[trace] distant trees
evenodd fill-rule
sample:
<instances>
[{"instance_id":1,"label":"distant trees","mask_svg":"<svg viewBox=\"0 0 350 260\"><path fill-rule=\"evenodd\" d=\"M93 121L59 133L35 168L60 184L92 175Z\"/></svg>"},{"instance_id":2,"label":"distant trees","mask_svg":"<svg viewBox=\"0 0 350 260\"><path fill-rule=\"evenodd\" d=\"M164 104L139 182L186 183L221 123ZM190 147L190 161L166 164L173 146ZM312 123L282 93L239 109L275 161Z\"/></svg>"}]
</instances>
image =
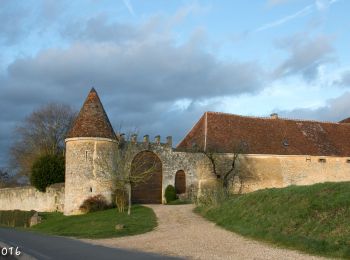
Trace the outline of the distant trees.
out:
<instances>
[{"instance_id":1,"label":"distant trees","mask_svg":"<svg viewBox=\"0 0 350 260\"><path fill-rule=\"evenodd\" d=\"M17 126L14 132L15 134L15 141L10 149L11 166L17 170L19 175L30 177L30 176L33 163L40 157L44 155L52 155L63 154L64 144L64 140L67 132L70 128L76 114L72 108L63 104L53 103L49 103L32 112L24 121Z\"/></svg>"},{"instance_id":2,"label":"distant trees","mask_svg":"<svg viewBox=\"0 0 350 260\"><path fill-rule=\"evenodd\" d=\"M10 175L6 170L2 169L0 169L0 188L13 187L17 185L18 184L16 179L15 177Z\"/></svg>"},{"instance_id":3,"label":"distant trees","mask_svg":"<svg viewBox=\"0 0 350 260\"><path fill-rule=\"evenodd\" d=\"M52 184L56 183L65 182L65 161L63 155L59 154L48 154L40 157L34 162L31 170L32 174L31 174L30 179L31 185L35 186L39 191L46 192L46 187Z\"/></svg>"}]
</instances>

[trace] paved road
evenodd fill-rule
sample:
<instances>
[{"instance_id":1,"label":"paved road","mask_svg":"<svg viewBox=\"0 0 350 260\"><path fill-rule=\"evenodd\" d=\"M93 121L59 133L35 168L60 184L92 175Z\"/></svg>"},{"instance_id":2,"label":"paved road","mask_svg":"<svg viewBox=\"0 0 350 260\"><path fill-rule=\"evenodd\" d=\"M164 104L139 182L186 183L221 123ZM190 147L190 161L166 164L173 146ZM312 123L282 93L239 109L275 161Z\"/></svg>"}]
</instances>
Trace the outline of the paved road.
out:
<instances>
[{"instance_id":1,"label":"paved road","mask_svg":"<svg viewBox=\"0 0 350 260\"><path fill-rule=\"evenodd\" d=\"M50 236L38 234L30 232L20 231L9 228L0 228L0 241L11 246L19 246L19 249L29 255L37 259L84 259L85 260L92 259L104 260L113 259L176 259L174 258L166 257L161 255L125 250L89 244L73 239L55 236Z\"/></svg>"}]
</instances>

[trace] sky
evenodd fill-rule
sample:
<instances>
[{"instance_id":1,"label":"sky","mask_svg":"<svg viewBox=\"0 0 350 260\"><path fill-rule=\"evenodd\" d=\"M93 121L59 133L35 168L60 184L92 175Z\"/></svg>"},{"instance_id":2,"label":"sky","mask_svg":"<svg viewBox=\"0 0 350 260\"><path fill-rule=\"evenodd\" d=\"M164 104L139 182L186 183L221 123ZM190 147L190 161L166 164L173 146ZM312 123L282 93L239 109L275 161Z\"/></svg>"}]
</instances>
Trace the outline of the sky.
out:
<instances>
[{"instance_id":1,"label":"sky","mask_svg":"<svg viewBox=\"0 0 350 260\"><path fill-rule=\"evenodd\" d=\"M160 133L164 142L166 136L173 135L175 145L182 139L205 111L214 111L253 116L268 116L272 113L277 113L282 117L336 122L350 116L350 54L349 50L350 0L229 0L225 1L157 0L115 0L111 1L95 0L76 1L34 0L0 0L0 110L0 168L7 167L9 148L15 139L14 130L32 111L50 102L66 103L79 111L91 87L95 87L115 130L127 132L136 128L140 135L149 134L151 138Z\"/></svg>"}]
</instances>

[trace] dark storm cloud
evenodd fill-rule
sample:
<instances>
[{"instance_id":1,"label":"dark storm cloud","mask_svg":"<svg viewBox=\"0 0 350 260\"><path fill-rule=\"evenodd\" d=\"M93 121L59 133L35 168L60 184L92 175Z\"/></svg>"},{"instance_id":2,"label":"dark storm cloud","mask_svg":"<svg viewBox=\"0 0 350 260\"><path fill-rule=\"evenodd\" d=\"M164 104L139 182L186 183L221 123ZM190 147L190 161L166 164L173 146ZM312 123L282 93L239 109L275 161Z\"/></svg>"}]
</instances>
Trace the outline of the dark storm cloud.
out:
<instances>
[{"instance_id":1,"label":"dark storm cloud","mask_svg":"<svg viewBox=\"0 0 350 260\"><path fill-rule=\"evenodd\" d=\"M137 127L141 133L174 135L175 142L179 140L204 111L214 106L203 105L203 100L245 93L255 93L262 89L264 82L264 71L254 62L226 61L218 60L215 56L203 50L202 34L196 32L189 41L179 46L173 39L152 22L138 27L124 25L116 26L109 24L102 18L95 18L76 28L73 41L65 49L53 48L43 50L31 57L22 57L15 60L9 65L5 74L0 79L2 94L0 98L0 109L7 112L0 115L0 126L2 130L2 142L0 168L3 163L9 145L14 123L18 123L35 108L52 101L67 103L79 109L91 86L95 87L99 93L113 124L117 128L121 125L125 128ZM185 110L173 108L174 102L184 99L191 101L191 105Z\"/></svg>"},{"instance_id":2,"label":"dark storm cloud","mask_svg":"<svg viewBox=\"0 0 350 260\"><path fill-rule=\"evenodd\" d=\"M343 119L350 117L350 105L349 101L350 97L350 93L348 91L342 95L336 98L328 100L325 106L320 107L316 109L301 108L288 111L279 111L278 113L283 117L292 118L309 119L338 122Z\"/></svg>"},{"instance_id":3,"label":"dark storm cloud","mask_svg":"<svg viewBox=\"0 0 350 260\"><path fill-rule=\"evenodd\" d=\"M277 43L277 47L288 52L289 55L287 59L275 69L274 74L277 77L281 77L298 74L302 75L304 79L308 80L312 80L317 77L318 69L320 65L328 63L334 61L333 52L333 47L331 46L332 40L331 38L323 35L315 36L309 36L304 33L300 33L286 38L281 40Z\"/></svg>"}]
</instances>

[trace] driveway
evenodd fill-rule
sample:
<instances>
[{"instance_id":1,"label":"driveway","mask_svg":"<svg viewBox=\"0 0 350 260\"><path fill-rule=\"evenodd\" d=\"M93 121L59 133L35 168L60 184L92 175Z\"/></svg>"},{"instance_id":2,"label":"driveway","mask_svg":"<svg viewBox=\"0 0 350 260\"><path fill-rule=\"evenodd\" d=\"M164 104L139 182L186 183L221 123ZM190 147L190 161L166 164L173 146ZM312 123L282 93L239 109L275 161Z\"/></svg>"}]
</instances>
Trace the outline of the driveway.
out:
<instances>
[{"instance_id":1,"label":"driveway","mask_svg":"<svg viewBox=\"0 0 350 260\"><path fill-rule=\"evenodd\" d=\"M84 240L90 243L107 246L128 249L134 249L142 251L194 259L285 259L293 260L298 259L323 259L318 257L306 255L296 251L278 248L268 244L251 240L231 232L225 230L206 220L193 212L193 205L146 205L153 209L158 218L158 226L154 231L139 235L127 237L93 240Z\"/></svg>"}]
</instances>

